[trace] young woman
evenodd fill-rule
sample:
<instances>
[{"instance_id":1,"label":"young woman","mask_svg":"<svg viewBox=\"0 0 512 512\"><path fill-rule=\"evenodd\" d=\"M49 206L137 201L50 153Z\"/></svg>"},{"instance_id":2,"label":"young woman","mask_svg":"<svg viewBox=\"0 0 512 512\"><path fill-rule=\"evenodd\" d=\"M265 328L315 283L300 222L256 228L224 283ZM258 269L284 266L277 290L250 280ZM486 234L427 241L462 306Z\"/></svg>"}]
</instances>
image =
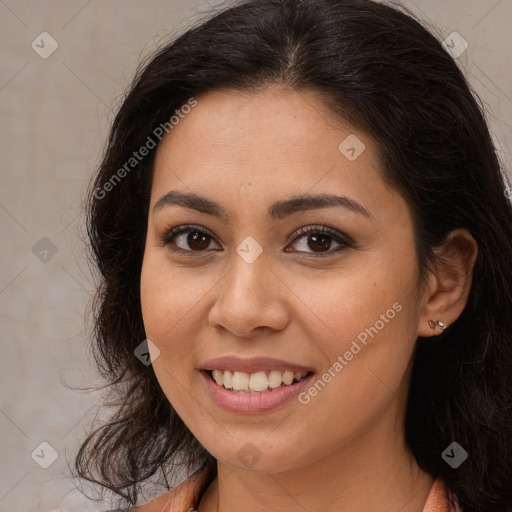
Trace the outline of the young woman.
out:
<instances>
[{"instance_id":1,"label":"young woman","mask_svg":"<svg viewBox=\"0 0 512 512\"><path fill-rule=\"evenodd\" d=\"M182 484L135 510L142 512L282 511L409 512L433 511L504 512L512 509L512 266L512 211L505 182L483 113L455 61L436 38L403 10L367 0L250 0L225 9L160 50L138 74L114 122L104 158L91 189L88 214L90 240L101 279L96 302L96 360L111 389L116 414L86 439L76 459L77 474L119 494L123 511L138 503L143 482L161 470L166 482L191 473Z\"/></svg>"}]
</instances>

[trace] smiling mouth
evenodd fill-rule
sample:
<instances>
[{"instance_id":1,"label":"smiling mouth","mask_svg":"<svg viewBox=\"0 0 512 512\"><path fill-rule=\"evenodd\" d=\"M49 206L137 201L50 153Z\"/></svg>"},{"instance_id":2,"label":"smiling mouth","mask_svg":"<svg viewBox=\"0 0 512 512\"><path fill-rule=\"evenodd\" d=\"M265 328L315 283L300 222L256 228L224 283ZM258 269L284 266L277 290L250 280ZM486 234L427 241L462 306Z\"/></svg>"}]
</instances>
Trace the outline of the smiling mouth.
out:
<instances>
[{"instance_id":1,"label":"smiling mouth","mask_svg":"<svg viewBox=\"0 0 512 512\"><path fill-rule=\"evenodd\" d=\"M280 371L276 370L268 371L260 371L253 373L249 373L241 371L233 371L216 369L214 370L206 370L206 372L217 385L225 389L234 393L243 393L258 394L271 392L278 388L290 386L299 382L303 379L309 376L313 372L304 372Z\"/></svg>"}]
</instances>

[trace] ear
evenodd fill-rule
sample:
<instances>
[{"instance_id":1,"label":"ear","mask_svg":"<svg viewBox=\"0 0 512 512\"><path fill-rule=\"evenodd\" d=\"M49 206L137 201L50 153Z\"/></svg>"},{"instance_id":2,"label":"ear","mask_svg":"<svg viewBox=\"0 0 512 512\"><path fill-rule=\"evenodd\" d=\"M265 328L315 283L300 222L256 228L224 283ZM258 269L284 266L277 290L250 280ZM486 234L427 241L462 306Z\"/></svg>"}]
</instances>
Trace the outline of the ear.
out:
<instances>
[{"instance_id":1,"label":"ear","mask_svg":"<svg viewBox=\"0 0 512 512\"><path fill-rule=\"evenodd\" d=\"M442 245L435 250L436 258L425 289L424 304L418 327L418 337L428 337L441 334L442 330L439 326L431 327L429 321L436 322L441 321L447 327L454 323L465 308L471 287L473 271L478 252L478 245L470 233L464 229L458 229L451 232L446 238Z\"/></svg>"}]
</instances>

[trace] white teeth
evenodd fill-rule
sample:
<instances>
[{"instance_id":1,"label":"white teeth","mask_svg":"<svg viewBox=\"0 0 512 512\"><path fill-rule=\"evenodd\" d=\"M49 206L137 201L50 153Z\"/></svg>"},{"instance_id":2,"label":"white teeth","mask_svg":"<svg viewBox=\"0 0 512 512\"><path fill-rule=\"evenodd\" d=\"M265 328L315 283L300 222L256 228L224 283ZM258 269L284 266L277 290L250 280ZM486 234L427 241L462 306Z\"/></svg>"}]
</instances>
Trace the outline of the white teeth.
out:
<instances>
[{"instance_id":1,"label":"white teeth","mask_svg":"<svg viewBox=\"0 0 512 512\"><path fill-rule=\"evenodd\" d=\"M283 383L286 385L291 385L294 379L294 373L290 371L285 371L282 377Z\"/></svg>"},{"instance_id":2,"label":"white teeth","mask_svg":"<svg viewBox=\"0 0 512 512\"><path fill-rule=\"evenodd\" d=\"M223 372L219 370L213 370L212 375L217 384L221 386L222 384L223 386L224 378L224 372Z\"/></svg>"},{"instance_id":3,"label":"white teeth","mask_svg":"<svg viewBox=\"0 0 512 512\"><path fill-rule=\"evenodd\" d=\"M249 381L249 388L254 391L265 391L268 387L268 379L265 372L261 371L256 373L251 374Z\"/></svg>"},{"instance_id":4,"label":"white teeth","mask_svg":"<svg viewBox=\"0 0 512 512\"><path fill-rule=\"evenodd\" d=\"M229 371L224 371L223 382L223 386L227 389L233 388L232 387L232 385L233 373ZM221 370L218 371L222 372Z\"/></svg>"},{"instance_id":5,"label":"white teeth","mask_svg":"<svg viewBox=\"0 0 512 512\"><path fill-rule=\"evenodd\" d=\"M280 387L282 382L282 372L278 371L272 371L269 373L269 377L268 379L269 383L269 387L273 389L274 388Z\"/></svg>"},{"instance_id":6,"label":"white teeth","mask_svg":"<svg viewBox=\"0 0 512 512\"><path fill-rule=\"evenodd\" d=\"M217 384L229 390L247 392L266 392L273 389L286 385L286 386L299 381L306 376L309 372L297 372L287 371L283 372L274 370L269 372L261 371L250 374L245 372L237 371L233 372L226 370L225 371L217 369L211 372L213 378Z\"/></svg>"},{"instance_id":7,"label":"white teeth","mask_svg":"<svg viewBox=\"0 0 512 512\"><path fill-rule=\"evenodd\" d=\"M248 390L249 388L249 374L242 372L235 371L233 375L232 384L233 389L236 391Z\"/></svg>"}]
</instances>

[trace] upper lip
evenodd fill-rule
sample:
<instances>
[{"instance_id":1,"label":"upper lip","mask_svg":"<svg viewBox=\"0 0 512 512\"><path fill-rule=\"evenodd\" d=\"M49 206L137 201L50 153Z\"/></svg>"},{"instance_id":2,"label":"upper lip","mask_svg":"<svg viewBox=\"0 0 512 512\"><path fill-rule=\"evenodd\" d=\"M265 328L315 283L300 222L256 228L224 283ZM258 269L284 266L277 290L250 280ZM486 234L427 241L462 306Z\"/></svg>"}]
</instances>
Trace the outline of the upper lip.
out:
<instances>
[{"instance_id":1,"label":"upper lip","mask_svg":"<svg viewBox=\"0 0 512 512\"><path fill-rule=\"evenodd\" d=\"M243 371L249 373L254 373L260 371L270 371L274 370L279 371L306 372L314 371L312 369L304 366L278 359L267 357L262 357L242 358L235 356L225 356L206 361L201 368L205 370L216 370Z\"/></svg>"}]
</instances>

